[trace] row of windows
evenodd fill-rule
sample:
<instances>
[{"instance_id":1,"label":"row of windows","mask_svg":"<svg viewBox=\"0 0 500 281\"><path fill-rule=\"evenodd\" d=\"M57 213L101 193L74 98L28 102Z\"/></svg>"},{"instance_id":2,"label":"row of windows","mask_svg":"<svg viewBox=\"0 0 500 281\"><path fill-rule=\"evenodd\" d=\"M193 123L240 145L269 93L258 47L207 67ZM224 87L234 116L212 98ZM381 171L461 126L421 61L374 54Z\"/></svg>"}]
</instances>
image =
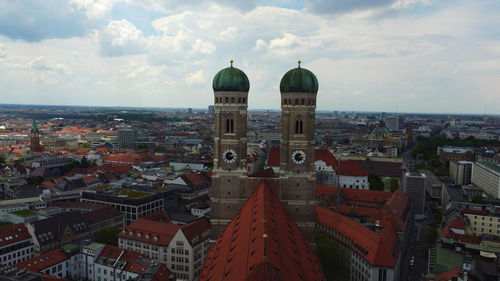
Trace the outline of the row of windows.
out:
<instances>
[{"instance_id":1,"label":"row of windows","mask_svg":"<svg viewBox=\"0 0 500 281\"><path fill-rule=\"evenodd\" d=\"M283 105L315 105L315 99L307 99L307 100L303 98L301 99L296 98L293 104L293 100L290 98L284 98L283 101Z\"/></svg>"},{"instance_id":2,"label":"row of windows","mask_svg":"<svg viewBox=\"0 0 500 281\"><path fill-rule=\"evenodd\" d=\"M215 103L236 103L236 98L234 97L228 98L230 97L225 97L224 99L221 97L215 97ZM238 97L237 99L237 103L246 103L246 98L244 97Z\"/></svg>"}]
</instances>

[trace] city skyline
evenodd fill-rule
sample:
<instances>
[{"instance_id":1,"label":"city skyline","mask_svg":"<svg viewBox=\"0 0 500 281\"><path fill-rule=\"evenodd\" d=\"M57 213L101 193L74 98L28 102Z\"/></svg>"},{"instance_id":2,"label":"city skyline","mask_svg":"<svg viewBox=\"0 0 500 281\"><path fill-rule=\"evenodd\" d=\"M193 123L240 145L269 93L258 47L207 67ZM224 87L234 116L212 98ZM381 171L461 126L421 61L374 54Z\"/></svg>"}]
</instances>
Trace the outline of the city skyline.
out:
<instances>
[{"instance_id":1,"label":"city skyline","mask_svg":"<svg viewBox=\"0 0 500 281\"><path fill-rule=\"evenodd\" d=\"M139 1L99 0L93 1L73 0L54 3L0 2L0 74L0 104L22 104L145 107L181 107L204 108L213 103L211 80L217 71L229 66L229 59L235 59L234 65L246 73L250 79L249 109L279 109L279 81L285 72L297 66L297 59L303 60L302 66L317 74L319 82L318 110L431 113L469 113L495 115L499 112L500 35L493 31L500 21L496 15L500 5L494 1L471 3L467 1L354 1L347 3L340 1L220 1L184 3L180 1Z\"/></svg>"}]
</instances>

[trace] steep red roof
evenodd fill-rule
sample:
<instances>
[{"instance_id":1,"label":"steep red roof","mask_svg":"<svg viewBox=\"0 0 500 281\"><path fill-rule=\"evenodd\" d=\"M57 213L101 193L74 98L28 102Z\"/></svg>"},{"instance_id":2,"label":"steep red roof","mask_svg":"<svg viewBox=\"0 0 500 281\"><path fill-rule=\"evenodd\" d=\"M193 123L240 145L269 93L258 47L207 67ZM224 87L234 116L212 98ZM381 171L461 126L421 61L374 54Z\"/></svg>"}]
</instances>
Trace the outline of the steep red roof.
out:
<instances>
[{"instance_id":1,"label":"steep red roof","mask_svg":"<svg viewBox=\"0 0 500 281\"><path fill-rule=\"evenodd\" d=\"M339 175L352 176L368 176L367 172L361 165L358 161L350 160L342 160L344 161L340 161L339 167L340 171L337 170L337 171Z\"/></svg>"},{"instance_id":2,"label":"steep red roof","mask_svg":"<svg viewBox=\"0 0 500 281\"><path fill-rule=\"evenodd\" d=\"M193 173L185 175L186 178L193 187L198 188L205 186L210 183L210 179L205 175L201 173Z\"/></svg>"},{"instance_id":3,"label":"steep red roof","mask_svg":"<svg viewBox=\"0 0 500 281\"><path fill-rule=\"evenodd\" d=\"M38 272L45 269L63 262L69 259L69 258L63 250L59 248L52 251L47 252L22 262L14 265L16 267L20 269L26 269L27 271Z\"/></svg>"},{"instance_id":4,"label":"steep red roof","mask_svg":"<svg viewBox=\"0 0 500 281\"><path fill-rule=\"evenodd\" d=\"M99 258L109 259L113 260L117 260L119 258L120 261L127 261L123 269L123 270L139 274L143 272L149 268L149 263L145 264L142 261L136 262L140 259L145 260L149 260L149 258L141 255L141 254L133 251L127 250L123 250L119 248L114 246L106 245L99 255ZM97 259L97 263L99 263L99 259Z\"/></svg>"},{"instance_id":5,"label":"steep red roof","mask_svg":"<svg viewBox=\"0 0 500 281\"><path fill-rule=\"evenodd\" d=\"M316 161L320 160L325 162L327 166L331 166L335 170L337 165L337 161L336 159L330 151L326 149L316 149L315 152L315 161ZM280 165L280 147L275 146L270 149L268 157L268 163L267 165L271 167L279 167Z\"/></svg>"},{"instance_id":6,"label":"steep red roof","mask_svg":"<svg viewBox=\"0 0 500 281\"><path fill-rule=\"evenodd\" d=\"M407 220L407 216L409 215L408 202L408 197L403 190L399 189L387 200L382 208L378 210L376 214L370 218L369 222L376 224L377 220L383 227L391 223L394 229L400 232L404 232L404 227Z\"/></svg>"},{"instance_id":7,"label":"steep red roof","mask_svg":"<svg viewBox=\"0 0 500 281\"><path fill-rule=\"evenodd\" d=\"M31 238L31 236L28 231L27 227L22 223L18 223L20 224L16 224L0 228L0 247L2 247L22 241Z\"/></svg>"},{"instance_id":8,"label":"steep red roof","mask_svg":"<svg viewBox=\"0 0 500 281\"><path fill-rule=\"evenodd\" d=\"M273 146L275 147L271 147L268 157L268 163L267 165L271 167L279 167L280 165L280 147L279 147Z\"/></svg>"},{"instance_id":9,"label":"steep red roof","mask_svg":"<svg viewBox=\"0 0 500 281\"><path fill-rule=\"evenodd\" d=\"M396 233L391 224L387 226L379 233L376 232L349 218L327 209L316 207L316 215L317 223L336 232L349 239L352 243L348 242L326 232L324 233L339 241L356 252L371 264L371 266L384 267L395 267L399 255L401 250L401 243Z\"/></svg>"},{"instance_id":10,"label":"steep red roof","mask_svg":"<svg viewBox=\"0 0 500 281\"><path fill-rule=\"evenodd\" d=\"M316 149L315 152L315 161L316 161L320 160L325 162L327 166L331 166L334 169L336 169L337 165L337 160L333 155L328 149Z\"/></svg>"},{"instance_id":11,"label":"steep red roof","mask_svg":"<svg viewBox=\"0 0 500 281\"><path fill-rule=\"evenodd\" d=\"M224 280L239 281L249 280L253 281L276 280L288 281L301 280L325 280L320 264L314 252L310 249L307 241L296 225L290 218L277 197L264 181L257 188L220 236L208 255L200 276L200 281L220 281Z\"/></svg>"},{"instance_id":12,"label":"steep red roof","mask_svg":"<svg viewBox=\"0 0 500 281\"><path fill-rule=\"evenodd\" d=\"M466 230L466 224L465 222L462 218L458 217L453 220L447 225L441 229L441 237L452 239L456 241L457 242L469 244L474 244L479 245L481 242L481 238L478 236L469 235L465 234ZM452 229L460 230L464 230L464 234L458 233L456 232L458 231L453 231Z\"/></svg>"},{"instance_id":13,"label":"steep red roof","mask_svg":"<svg viewBox=\"0 0 500 281\"><path fill-rule=\"evenodd\" d=\"M210 232L210 226L208 221L205 217L186 225L177 225L172 223L168 220L163 221L156 218L160 218L158 211L154 216L147 218L139 218L131 224L125 227L123 231L118 236L124 239L130 239L136 241L140 241L151 244L166 246L170 243L172 239L180 229L191 245L193 247L209 238Z\"/></svg>"},{"instance_id":14,"label":"steep red roof","mask_svg":"<svg viewBox=\"0 0 500 281\"><path fill-rule=\"evenodd\" d=\"M129 225L124 227L124 230L117 236L127 239L131 239L135 241L141 241L147 243L165 246L167 246L180 228L182 226L169 223L142 219L138 219Z\"/></svg>"}]
</instances>

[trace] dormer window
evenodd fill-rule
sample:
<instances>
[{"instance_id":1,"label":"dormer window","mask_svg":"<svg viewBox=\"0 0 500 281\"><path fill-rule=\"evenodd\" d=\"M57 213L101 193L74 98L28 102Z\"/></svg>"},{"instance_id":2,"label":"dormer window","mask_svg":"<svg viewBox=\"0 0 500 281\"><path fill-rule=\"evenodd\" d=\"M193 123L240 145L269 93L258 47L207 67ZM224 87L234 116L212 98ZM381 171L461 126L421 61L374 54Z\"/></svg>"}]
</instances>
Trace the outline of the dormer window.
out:
<instances>
[{"instance_id":1,"label":"dormer window","mask_svg":"<svg viewBox=\"0 0 500 281\"><path fill-rule=\"evenodd\" d=\"M130 237L133 237L133 232L131 230L129 233Z\"/></svg>"},{"instance_id":2,"label":"dormer window","mask_svg":"<svg viewBox=\"0 0 500 281\"><path fill-rule=\"evenodd\" d=\"M149 235L146 235L145 239L146 237L146 240L148 240L150 239Z\"/></svg>"}]
</instances>

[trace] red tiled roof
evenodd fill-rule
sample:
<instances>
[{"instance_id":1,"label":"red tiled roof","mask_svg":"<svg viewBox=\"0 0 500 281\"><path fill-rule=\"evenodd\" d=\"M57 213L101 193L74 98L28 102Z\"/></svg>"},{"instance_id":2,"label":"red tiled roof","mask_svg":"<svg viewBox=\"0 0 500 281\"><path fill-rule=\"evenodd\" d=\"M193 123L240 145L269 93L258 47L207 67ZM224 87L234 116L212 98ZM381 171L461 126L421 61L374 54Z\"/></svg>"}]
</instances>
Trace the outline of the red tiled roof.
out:
<instances>
[{"instance_id":1,"label":"red tiled roof","mask_svg":"<svg viewBox=\"0 0 500 281\"><path fill-rule=\"evenodd\" d=\"M336 169L337 165L337 160L333 155L328 149L316 149L315 152L315 161L316 161L320 160L325 162L327 166L331 166L334 169Z\"/></svg>"},{"instance_id":2,"label":"red tiled roof","mask_svg":"<svg viewBox=\"0 0 500 281\"><path fill-rule=\"evenodd\" d=\"M488 215L488 211L484 210L477 210L465 209L464 208L463 213L466 214L482 215L485 216L483 215Z\"/></svg>"},{"instance_id":3,"label":"red tiled roof","mask_svg":"<svg viewBox=\"0 0 500 281\"><path fill-rule=\"evenodd\" d=\"M151 217L147 219L142 218L138 219L131 224L125 227L123 231L118 236L124 239L129 239L146 243L158 245L167 246L178 231L181 230L191 245L193 247L209 238L210 230L210 226L208 221L205 217L186 225L178 225L165 221L156 220Z\"/></svg>"},{"instance_id":4,"label":"red tiled roof","mask_svg":"<svg viewBox=\"0 0 500 281\"><path fill-rule=\"evenodd\" d=\"M257 188L220 236L208 255L200 276L200 281L220 281L224 280L239 281L248 280L252 281L277 280L287 281L302 280L325 280L322 269L314 252L310 249L307 241L296 225L290 218L277 197L264 181Z\"/></svg>"},{"instance_id":5,"label":"red tiled roof","mask_svg":"<svg viewBox=\"0 0 500 281\"><path fill-rule=\"evenodd\" d=\"M143 219L138 219L129 225L124 227L124 229L118 236L124 239L130 239L136 241L141 241L146 243L167 246L178 231L182 226L164 222L147 220ZM157 239L155 242L155 236Z\"/></svg>"},{"instance_id":6,"label":"red tiled roof","mask_svg":"<svg viewBox=\"0 0 500 281\"><path fill-rule=\"evenodd\" d=\"M185 175L186 179L191 183L193 187L197 188L201 187L210 183L210 179L208 177L201 173L193 173Z\"/></svg>"},{"instance_id":7,"label":"red tiled roof","mask_svg":"<svg viewBox=\"0 0 500 281\"><path fill-rule=\"evenodd\" d=\"M16 267L20 269L25 269L29 271L36 272L40 271L68 260L68 256L66 254L63 250L59 248L49 252L44 253L40 255L30 259L14 265Z\"/></svg>"},{"instance_id":8,"label":"red tiled roof","mask_svg":"<svg viewBox=\"0 0 500 281\"><path fill-rule=\"evenodd\" d=\"M437 281L448 281L452 280L452 277L457 277L461 276L461 272L460 268L456 267L457 268L454 268L436 275L434 278L430 278L430 280Z\"/></svg>"},{"instance_id":9,"label":"red tiled roof","mask_svg":"<svg viewBox=\"0 0 500 281\"><path fill-rule=\"evenodd\" d=\"M141 255L141 254L133 251L127 250L123 250L119 248L114 246L106 245L99 255L99 258L104 258L108 259L117 260L119 256L121 261L127 261L123 269L123 270L139 274L143 272L149 268L149 264L145 265L141 263L136 262L136 260L141 259L149 260L149 258ZM99 261L99 259L96 260Z\"/></svg>"},{"instance_id":10,"label":"red tiled roof","mask_svg":"<svg viewBox=\"0 0 500 281\"><path fill-rule=\"evenodd\" d=\"M367 172L361 165L358 161L350 160L343 160L345 161L340 161L339 167L340 171L337 170L337 171L339 175L352 176L368 176Z\"/></svg>"},{"instance_id":11,"label":"red tiled roof","mask_svg":"<svg viewBox=\"0 0 500 281\"><path fill-rule=\"evenodd\" d=\"M441 229L441 237L443 237L455 240L457 242L469 244L474 244L479 245L481 242L481 238L478 236L469 235L465 234L466 228L466 224L465 222L462 218L458 217L453 220L447 225ZM464 234L454 232L452 229L459 229L464 231Z\"/></svg>"},{"instance_id":12,"label":"red tiled roof","mask_svg":"<svg viewBox=\"0 0 500 281\"><path fill-rule=\"evenodd\" d=\"M376 214L369 219L369 223L370 222L374 224L378 221L383 227L391 223L394 229L400 232L403 232L409 211L408 208L408 196L401 189L397 189L387 201L382 208L378 210Z\"/></svg>"},{"instance_id":13,"label":"red tiled roof","mask_svg":"<svg viewBox=\"0 0 500 281\"><path fill-rule=\"evenodd\" d=\"M83 215L84 220L90 225L107 220L116 217L123 215L118 210L110 206L106 206L106 207L101 208L90 212Z\"/></svg>"},{"instance_id":14,"label":"red tiled roof","mask_svg":"<svg viewBox=\"0 0 500 281\"><path fill-rule=\"evenodd\" d=\"M384 267L390 267L395 268L396 262L401 250L401 243L396 233L391 224L387 225L380 233L378 233L347 217L327 209L316 207L316 219L318 224L338 232L352 241L351 244L326 232L324 233L341 242L346 246L350 248L366 260L371 266Z\"/></svg>"},{"instance_id":15,"label":"red tiled roof","mask_svg":"<svg viewBox=\"0 0 500 281\"><path fill-rule=\"evenodd\" d=\"M327 166L331 166L334 169L336 169L337 163L337 161L333 155L329 150L325 149L316 149L315 152L315 161L316 161L320 160L325 162ZM280 147L275 146L270 149L268 157L268 163L267 165L271 167L279 167L280 165Z\"/></svg>"},{"instance_id":16,"label":"red tiled roof","mask_svg":"<svg viewBox=\"0 0 500 281\"><path fill-rule=\"evenodd\" d=\"M32 238L23 222L18 224L16 224L7 226L0 228L0 247L2 247L28 239Z\"/></svg>"},{"instance_id":17,"label":"red tiled roof","mask_svg":"<svg viewBox=\"0 0 500 281\"><path fill-rule=\"evenodd\" d=\"M164 210L162 210L142 217L141 219L151 220L152 221L167 222L171 222L170 218L168 216Z\"/></svg>"},{"instance_id":18,"label":"red tiled roof","mask_svg":"<svg viewBox=\"0 0 500 281\"><path fill-rule=\"evenodd\" d=\"M156 272L151 279L151 281L166 281L172 273L164 264L160 264L160 265Z\"/></svg>"}]
</instances>

